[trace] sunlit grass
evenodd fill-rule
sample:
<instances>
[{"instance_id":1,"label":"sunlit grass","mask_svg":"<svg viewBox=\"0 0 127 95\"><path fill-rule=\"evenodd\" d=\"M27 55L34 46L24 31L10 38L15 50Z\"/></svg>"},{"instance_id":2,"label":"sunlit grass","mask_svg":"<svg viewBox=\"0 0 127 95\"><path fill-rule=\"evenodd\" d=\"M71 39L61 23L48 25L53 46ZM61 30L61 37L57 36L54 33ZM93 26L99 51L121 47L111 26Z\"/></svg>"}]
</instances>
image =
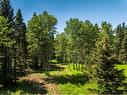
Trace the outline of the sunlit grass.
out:
<instances>
[{"instance_id":1,"label":"sunlit grass","mask_svg":"<svg viewBox=\"0 0 127 95\"><path fill-rule=\"evenodd\" d=\"M59 92L63 95L89 95L93 94L96 95L97 93L97 91L95 89L99 88L96 86L98 86L95 80L87 80L87 77L82 71L76 70L73 69L73 65L71 64L72 65L68 65L62 64L64 65L59 64L55 64L56 67L60 67L61 68L53 69L50 71L50 76L44 75L46 74L42 71L33 71L31 76L33 77L42 76L43 78L47 78L48 77L53 76L55 81L54 82L56 85ZM28 82L21 80L19 80L17 85L16 86L4 87L0 89L0 94L5 95L16 95L23 94L27 95L32 94L37 94L41 93L43 89L38 86L40 85L29 84ZM124 72L124 73L127 78L127 65L117 65L116 68L120 69L118 70L125 69ZM51 92L47 92L45 93L49 93ZM46 90L48 90L47 88Z\"/></svg>"},{"instance_id":2,"label":"sunlit grass","mask_svg":"<svg viewBox=\"0 0 127 95\"><path fill-rule=\"evenodd\" d=\"M54 71L50 72L51 75L56 76L58 77L54 77L59 79L55 81L58 81L58 88L61 94L66 95L81 95L96 94L96 92L91 90L92 89L96 89L97 87L97 85L95 81L89 81L85 79L85 76L81 76L85 74L81 71L77 70L75 70L73 69L73 65L71 64L69 65L61 65L66 69L64 69L61 71ZM83 79L84 77L84 81Z\"/></svg>"},{"instance_id":3,"label":"sunlit grass","mask_svg":"<svg viewBox=\"0 0 127 95\"><path fill-rule=\"evenodd\" d=\"M120 70L124 69L124 73L127 78L127 65L117 65L116 67Z\"/></svg>"},{"instance_id":4,"label":"sunlit grass","mask_svg":"<svg viewBox=\"0 0 127 95\"><path fill-rule=\"evenodd\" d=\"M96 90L93 90L98 88L97 85L96 81L91 80L89 81L88 81L82 85L80 84L74 84L70 82L64 83L66 82L61 82L58 84L58 88L61 93L61 94L66 95L70 94L73 95L88 95L92 94L96 95L97 94ZM74 75L83 74L83 73L82 71L78 71L73 69L73 65L72 64L70 65L64 65L64 67L65 69L61 71L55 71L51 72L51 75L58 76L64 76L71 75L69 76ZM125 69L124 72L125 76L127 76L127 65L119 65L115 66L120 70L123 69ZM65 81L67 80L61 79L58 81ZM75 81L78 79L73 79L73 81Z\"/></svg>"}]
</instances>

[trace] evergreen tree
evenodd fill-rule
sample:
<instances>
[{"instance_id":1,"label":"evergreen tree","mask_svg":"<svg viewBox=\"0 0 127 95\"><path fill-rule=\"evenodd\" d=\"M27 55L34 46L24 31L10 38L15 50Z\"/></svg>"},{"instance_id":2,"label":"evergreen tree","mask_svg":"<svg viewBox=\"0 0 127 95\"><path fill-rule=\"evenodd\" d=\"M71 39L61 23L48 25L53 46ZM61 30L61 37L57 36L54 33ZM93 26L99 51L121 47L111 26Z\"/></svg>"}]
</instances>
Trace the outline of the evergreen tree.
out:
<instances>
[{"instance_id":1,"label":"evergreen tree","mask_svg":"<svg viewBox=\"0 0 127 95\"><path fill-rule=\"evenodd\" d=\"M8 22L11 23L13 23L14 16L13 9L11 5L10 0L0 0L0 16L4 16L7 20L8 18ZM10 25L11 25L12 24L10 24Z\"/></svg>"},{"instance_id":2,"label":"evergreen tree","mask_svg":"<svg viewBox=\"0 0 127 95\"><path fill-rule=\"evenodd\" d=\"M124 56L126 48L124 48L125 43L126 39L125 36L126 38L125 33L126 35L126 30L125 23L121 24L123 25L120 24L118 25L115 31L116 31L115 40L115 46L116 58L118 58L118 60L123 61L124 61L125 56Z\"/></svg>"},{"instance_id":3,"label":"evergreen tree","mask_svg":"<svg viewBox=\"0 0 127 95\"><path fill-rule=\"evenodd\" d=\"M125 36L124 41L124 45L123 49L124 47L124 53L123 51L124 55L124 60L122 61L127 62L127 27L125 30Z\"/></svg>"},{"instance_id":4,"label":"evergreen tree","mask_svg":"<svg viewBox=\"0 0 127 95\"><path fill-rule=\"evenodd\" d=\"M1 60L0 60L2 63L2 74L1 78L3 78L5 84L6 83L10 83L8 82L12 81L12 75L11 77L12 74L12 70L11 72L12 67L11 69L11 63L9 59L10 55L11 54L7 52L12 49L12 47L15 42L9 35L12 33L12 29L8 27L10 26L9 25L6 19L0 16L0 49L1 53L0 51L1 56Z\"/></svg>"},{"instance_id":5,"label":"evergreen tree","mask_svg":"<svg viewBox=\"0 0 127 95\"><path fill-rule=\"evenodd\" d=\"M20 9L19 9L16 14L15 21L16 30L15 35L17 36L15 36L18 46L18 53L19 59L20 63L19 61L21 68L22 71L22 66L24 62L25 64L27 57L27 48L26 33L26 26L24 22L23 23L23 19L22 14Z\"/></svg>"},{"instance_id":6,"label":"evergreen tree","mask_svg":"<svg viewBox=\"0 0 127 95\"><path fill-rule=\"evenodd\" d=\"M34 12L33 14L33 18L35 16L37 16L36 12Z\"/></svg>"},{"instance_id":7,"label":"evergreen tree","mask_svg":"<svg viewBox=\"0 0 127 95\"><path fill-rule=\"evenodd\" d=\"M12 68L12 62L11 57L12 57L11 53L12 53L11 47L9 47L5 45L3 47L2 45L1 52L3 54L2 69L3 76L6 76L4 77L6 82L6 79L8 81L12 80L11 70ZM10 0L0 0L0 16L2 16L7 19L7 22L9 26L7 27L12 28L14 23L13 22L14 17L13 12L13 8L11 7ZM8 32L8 37L13 38L14 37L13 32L9 33ZM12 29L9 31L14 31ZM10 40L12 40L11 38Z\"/></svg>"},{"instance_id":8,"label":"evergreen tree","mask_svg":"<svg viewBox=\"0 0 127 95\"><path fill-rule=\"evenodd\" d=\"M96 70L97 82L98 82L99 94L105 94L103 95L112 94L123 94L123 90L120 90L120 87L123 87L124 82L125 78L123 71L124 70L117 70L119 69L115 68L115 65L120 63L119 61L112 56L112 51L109 43L109 39L107 35L106 35L102 42L104 44L100 46L102 47L98 47L97 50L97 55L95 59L96 59L97 66Z\"/></svg>"}]
</instances>

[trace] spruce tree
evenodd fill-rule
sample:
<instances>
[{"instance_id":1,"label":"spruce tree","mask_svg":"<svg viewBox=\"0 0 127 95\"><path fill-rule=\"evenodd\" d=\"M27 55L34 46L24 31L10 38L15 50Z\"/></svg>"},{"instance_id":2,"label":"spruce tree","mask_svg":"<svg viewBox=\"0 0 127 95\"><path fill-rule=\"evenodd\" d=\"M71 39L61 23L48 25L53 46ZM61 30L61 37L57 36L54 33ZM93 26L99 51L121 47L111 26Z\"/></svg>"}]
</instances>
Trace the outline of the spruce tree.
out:
<instances>
[{"instance_id":1,"label":"spruce tree","mask_svg":"<svg viewBox=\"0 0 127 95\"><path fill-rule=\"evenodd\" d=\"M6 18L6 20L7 18L9 23L13 23L14 15L13 9L11 5L10 0L0 0L0 16L2 16Z\"/></svg>"},{"instance_id":2,"label":"spruce tree","mask_svg":"<svg viewBox=\"0 0 127 95\"><path fill-rule=\"evenodd\" d=\"M124 48L123 46L124 50L124 59L123 62L124 60L127 64L127 28L126 28L124 41Z\"/></svg>"},{"instance_id":3,"label":"spruce tree","mask_svg":"<svg viewBox=\"0 0 127 95\"><path fill-rule=\"evenodd\" d=\"M105 94L103 95L112 94L123 94L123 90L120 90L120 87L123 87L124 82L125 78L124 73L123 75L123 70L118 70L115 66L115 65L120 63L117 59L112 56L112 51L110 46L109 45L109 38L107 37L105 37L102 43L104 44L99 46L101 47L98 47L97 54L98 56L96 58L97 66L96 71L98 86L99 90L99 94Z\"/></svg>"},{"instance_id":4,"label":"spruce tree","mask_svg":"<svg viewBox=\"0 0 127 95\"><path fill-rule=\"evenodd\" d=\"M3 74L2 78L3 76L6 84L6 81L12 81L12 73L11 68L12 70L11 57L11 47L8 47L8 45L4 45L2 46L1 44L2 47L0 52L3 54L2 66L1 70L2 68L2 76ZM0 16L2 16L7 19L7 22L9 26L7 27L12 28L13 26L13 18L14 20L13 8L11 6L10 0L0 0ZM12 39L9 40L12 40L13 33L11 28L10 32L11 30L11 33L8 33L8 37Z\"/></svg>"},{"instance_id":5,"label":"spruce tree","mask_svg":"<svg viewBox=\"0 0 127 95\"><path fill-rule=\"evenodd\" d=\"M125 30L126 30L125 23L121 24L119 24L116 29L115 32L116 30L115 41L115 49L116 59L117 57L119 61L124 61L125 55L124 56L125 50L124 46L125 44L126 38L125 37L125 33L126 35Z\"/></svg>"},{"instance_id":6,"label":"spruce tree","mask_svg":"<svg viewBox=\"0 0 127 95\"><path fill-rule=\"evenodd\" d=\"M20 9L19 9L16 14L15 20L16 30L17 30L16 33L17 34L16 38L18 46L18 51L19 49L18 53L19 52L20 61L23 61L21 62L20 63L24 62L23 63L27 62L26 61L27 57L27 47L26 34L26 26L24 22L23 23L23 19L22 14Z\"/></svg>"}]
</instances>

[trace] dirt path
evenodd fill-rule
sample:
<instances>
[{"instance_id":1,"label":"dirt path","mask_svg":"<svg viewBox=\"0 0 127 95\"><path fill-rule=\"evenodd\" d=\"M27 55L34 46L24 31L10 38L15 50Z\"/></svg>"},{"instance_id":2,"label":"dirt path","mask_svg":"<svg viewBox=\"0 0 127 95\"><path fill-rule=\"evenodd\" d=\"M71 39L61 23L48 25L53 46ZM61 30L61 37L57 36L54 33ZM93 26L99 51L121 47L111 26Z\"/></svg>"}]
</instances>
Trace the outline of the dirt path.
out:
<instances>
[{"instance_id":1,"label":"dirt path","mask_svg":"<svg viewBox=\"0 0 127 95\"><path fill-rule=\"evenodd\" d=\"M54 82L47 81L48 79L53 80L52 76L47 77L44 73L40 72L38 72L36 73L31 71L31 74L27 75L24 77L20 78L20 80L26 81L30 84L34 85L38 85L38 88L39 86L41 91L43 91L41 89L46 89L47 91L47 93L45 94L54 95L61 95L58 89L58 88L57 84L53 83ZM59 75L59 70L63 70L65 67L66 66L62 66L58 64L56 65L57 64L51 66L51 70L58 71L58 74L56 75ZM40 94L42 93L37 92ZM36 89L38 89L37 87Z\"/></svg>"},{"instance_id":2,"label":"dirt path","mask_svg":"<svg viewBox=\"0 0 127 95\"><path fill-rule=\"evenodd\" d=\"M31 84L37 84L44 88L46 88L46 90L47 90L49 95L61 95L60 92L59 92L56 84L48 82L45 81L47 77L46 77L41 74L32 74L28 75L22 78L21 80L23 80L27 81Z\"/></svg>"},{"instance_id":3,"label":"dirt path","mask_svg":"<svg viewBox=\"0 0 127 95\"><path fill-rule=\"evenodd\" d=\"M48 90L49 94L54 95L61 95L60 92L59 92L56 84L49 83L45 82L45 86Z\"/></svg>"}]
</instances>

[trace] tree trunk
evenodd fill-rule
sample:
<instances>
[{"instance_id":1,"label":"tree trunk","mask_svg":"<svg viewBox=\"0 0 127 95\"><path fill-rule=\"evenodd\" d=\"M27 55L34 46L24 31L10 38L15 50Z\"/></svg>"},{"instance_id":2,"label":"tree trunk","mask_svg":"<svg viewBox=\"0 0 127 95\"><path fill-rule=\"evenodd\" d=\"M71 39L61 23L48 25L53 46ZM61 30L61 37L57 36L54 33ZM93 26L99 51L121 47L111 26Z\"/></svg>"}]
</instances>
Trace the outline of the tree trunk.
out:
<instances>
[{"instance_id":1,"label":"tree trunk","mask_svg":"<svg viewBox=\"0 0 127 95\"><path fill-rule=\"evenodd\" d=\"M14 47L14 81L16 84L16 49Z\"/></svg>"}]
</instances>

